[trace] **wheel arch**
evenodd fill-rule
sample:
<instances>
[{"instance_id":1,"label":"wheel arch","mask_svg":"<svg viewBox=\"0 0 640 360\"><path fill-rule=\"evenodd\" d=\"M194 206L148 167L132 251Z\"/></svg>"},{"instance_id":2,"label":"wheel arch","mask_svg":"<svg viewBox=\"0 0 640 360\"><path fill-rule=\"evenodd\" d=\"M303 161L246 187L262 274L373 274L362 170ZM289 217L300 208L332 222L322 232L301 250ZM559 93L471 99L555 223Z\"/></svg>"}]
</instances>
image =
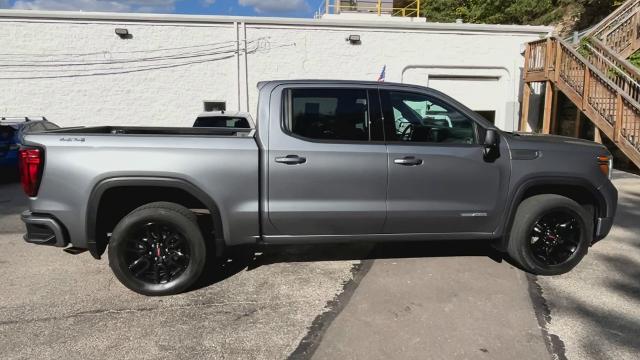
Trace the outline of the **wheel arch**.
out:
<instances>
[{"instance_id":1,"label":"wheel arch","mask_svg":"<svg viewBox=\"0 0 640 360\"><path fill-rule=\"evenodd\" d=\"M584 207L592 213L594 222L599 215L607 213L607 205L604 198L593 184L584 179L576 177L552 176L547 177L539 177L526 179L517 185L513 194L510 198L506 210L508 211L498 236L500 239L500 247L504 250L512 226L514 221L517 208L524 200L533 196L543 194L554 194L564 196L575 201Z\"/></svg>"},{"instance_id":2,"label":"wheel arch","mask_svg":"<svg viewBox=\"0 0 640 360\"><path fill-rule=\"evenodd\" d=\"M220 210L216 202L207 194L195 185L183 179L164 177L112 177L101 180L93 187L87 205L85 225L88 250L94 258L99 259L106 249L107 241L106 235L101 233L102 226L109 226L119 216L121 214L125 215L141 204L156 201L171 201L189 208L203 208L208 210L211 218L216 249L220 249L224 243L224 234ZM99 218L101 211L105 211L108 203L110 194L121 191L125 193L133 191L138 194L145 194L136 200L131 200L119 209L119 215L106 220L103 224Z\"/></svg>"}]
</instances>

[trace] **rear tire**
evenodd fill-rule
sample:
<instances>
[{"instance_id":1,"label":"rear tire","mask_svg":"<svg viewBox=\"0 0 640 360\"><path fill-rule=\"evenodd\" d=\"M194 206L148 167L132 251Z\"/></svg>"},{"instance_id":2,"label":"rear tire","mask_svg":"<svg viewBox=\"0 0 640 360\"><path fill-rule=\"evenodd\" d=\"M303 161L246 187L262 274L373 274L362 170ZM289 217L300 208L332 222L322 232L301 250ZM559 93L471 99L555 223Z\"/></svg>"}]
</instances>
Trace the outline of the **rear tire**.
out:
<instances>
[{"instance_id":1,"label":"rear tire","mask_svg":"<svg viewBox=\"0 0 640 360\"><path fill-rule=\"evenodd\" d=\"M165 202L155 202L137 208L123 218L116 226L112 233L108 248L109 264L114 274L123 285L138 293L151 296L171 295L185 291L198 279L204 268L206 260L206 248L203 236L194 213L179 204Z\"/></svg>"},{"instance_id":2,"label":"rear tire","mask_svg":"<svg viewBox=\"0 0 640 360\"><path fill-rule=\"evenodd\" d=\"M570 199L559 195L549 194L532 196L524 200L518 207L508 240L507 251L511 258L519 264L524 270L537 275L557 275L565 273L574 268L587 253L593 232L593 222L589 214L581 205Z\"/></svg>"}]
</instances>

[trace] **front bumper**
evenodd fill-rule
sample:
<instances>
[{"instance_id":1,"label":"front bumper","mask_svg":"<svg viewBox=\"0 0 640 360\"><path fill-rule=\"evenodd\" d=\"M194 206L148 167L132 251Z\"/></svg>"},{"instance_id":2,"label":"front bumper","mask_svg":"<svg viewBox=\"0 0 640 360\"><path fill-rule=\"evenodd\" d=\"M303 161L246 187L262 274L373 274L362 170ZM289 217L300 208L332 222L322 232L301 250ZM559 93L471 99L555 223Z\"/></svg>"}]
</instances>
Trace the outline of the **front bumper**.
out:
<instances>
[{"instance_id":1,"label":"front bumper","mask_svg":"<svg viewBox=\"0 0 640 360\"><path fill-rule=\"evenodd\" d=\"M601 240L607 236L611 229L613 225L613 218L598 218L597 220L596 218L595 228L595 232L594 243L597 241Z\"/></svg>"},{"instance_id":2,"label":"front bumper","mask_svg":"<svg viewBox=\"0 0 640 360\"><path fill-rule=\"evenodd\" d=\"M66 247L69 243L69 239L63 226L54 218L46 215L34 214L29 211L24 211L21 216L22 221L26 224L27 232L24 236L24 240L29 243L44 245L49 245L59 247Z\"/></svg>"},{"instance_id":3,"label":"front bumper","mask_svg":"<svg viewBox=\"0 0 640 360\"><path fill-rule=\"evenodd\" d=\"M596 220L595 225L594 238L593 243L603 239L608 235L613 225L617 209L618 197L618 192L614 185L609 181L608 181L597 189L605 202L605 208L601 210L600 215Z\"/></svg>"}]
</instances>

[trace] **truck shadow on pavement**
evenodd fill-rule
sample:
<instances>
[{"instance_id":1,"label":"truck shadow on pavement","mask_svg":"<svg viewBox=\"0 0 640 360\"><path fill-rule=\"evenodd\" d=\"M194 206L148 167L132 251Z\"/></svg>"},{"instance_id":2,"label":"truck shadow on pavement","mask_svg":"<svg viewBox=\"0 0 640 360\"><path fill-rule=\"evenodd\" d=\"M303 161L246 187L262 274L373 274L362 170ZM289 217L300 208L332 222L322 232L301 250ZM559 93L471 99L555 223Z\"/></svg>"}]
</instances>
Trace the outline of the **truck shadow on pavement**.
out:
<instances>
[{"instance_id":1,"label":"truck shadow on pavement","mask_svg":"<svg viewBox=\"0 0 640 360\"><path fill-rule=\"evenodd\" d=\"M559 309L558 314L572 318L583 324L580 332L584 337L579 339L578 345L584 354L590 358L628 358L629 354L640 354L640 313L637 308L640 303L640 234L640 192L628 190L621 192L613 232L608 238L594 245L587 257L600 264L601 271L606 271L606 276L582 279L592 288L595 298L581 297L582 292L562 291L562 298L554 301ZM620 349L619 353L612 355L611 349Z\"/></svg>"},{"instance_id":2,"label":"truck shadow on pavement","mask_svg":"<svg viewBox=\"0 0 640 360\"><path fill-rule=\"evenodd\" d=\"M605 282L606 290L614 294L625 301L625 306L638 308L636 304L640 304L640 265L638 253L640 253L640 205L640 192L626 191L618 204L617 215L614 226L633 235L621 240L632 248L635 254L629 253L625 255L597 254L598 260L606 263L608 267L613 269L614 276L608 277ZM635 316L629 316L625 315L632 309L623 307L614 309L595 308L578 299L572 299L569 303L574 307L574 311L582 317L589 319L594 329L609 342L624 348L633 353L640 353L640 316L637 311ZM599 356L605 355L597 348L597 344L586 344L589 353Z\"/></svg>"},{"instance_id":3,"label":"truck shadow on pavement","mask_svg":"<svg viewBox=\"0 0 640 360\"><path fill-rule=\"evenodd\" d=\"M202 278L198 281L193 290L208 286L224 280L242 271L250 271L262 266L278 263L333 261L360 261L380 259L422 258L433 257L456 257L473 256L488 257L497 262L503 262L503 254L494 249L488 241L480 240L446 240L448 241L400 242L341 244L287 245L241 246L228 249L226 256L219 258L210 257L207 261L207 265Z\"/></svg>"}]
</instances>

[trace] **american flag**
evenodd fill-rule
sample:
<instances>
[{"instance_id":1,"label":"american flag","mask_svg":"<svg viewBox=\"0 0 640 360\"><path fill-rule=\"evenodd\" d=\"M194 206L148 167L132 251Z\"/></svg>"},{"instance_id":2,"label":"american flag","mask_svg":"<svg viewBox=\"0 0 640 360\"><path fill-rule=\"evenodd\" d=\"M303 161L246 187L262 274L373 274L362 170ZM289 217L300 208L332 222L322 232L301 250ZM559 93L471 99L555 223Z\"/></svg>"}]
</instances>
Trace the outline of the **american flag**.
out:
<instances>
[{"instance_id":1,"label":"american flag","mask_svg":"<svg viewBox=\"0 0 640 360\"><path fill-rule=\"evenodd\" d=\"M386 65L384 65L377 81L382 82L386 81L385 80L386 72Z\"/></svg>"}]
</instances>

